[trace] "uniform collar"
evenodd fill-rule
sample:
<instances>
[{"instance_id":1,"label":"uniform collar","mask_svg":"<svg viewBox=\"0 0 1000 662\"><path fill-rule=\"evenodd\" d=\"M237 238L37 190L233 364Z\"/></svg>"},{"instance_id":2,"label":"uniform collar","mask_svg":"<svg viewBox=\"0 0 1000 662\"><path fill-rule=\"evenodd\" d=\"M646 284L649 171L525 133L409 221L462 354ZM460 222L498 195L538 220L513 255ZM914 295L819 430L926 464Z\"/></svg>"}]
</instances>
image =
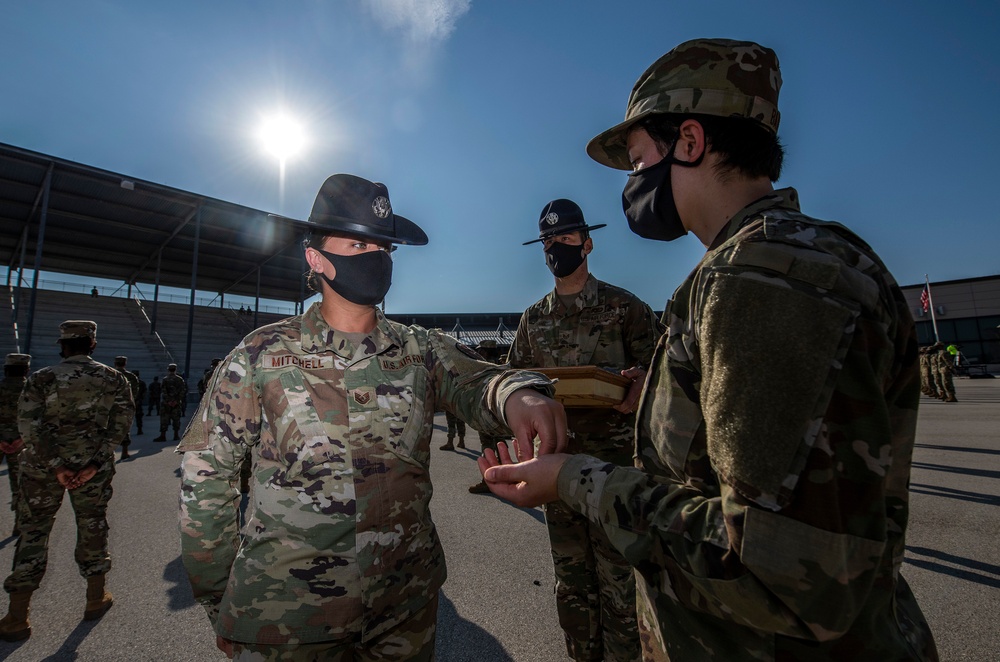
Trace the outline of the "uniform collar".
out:
<instances>
[{"instance_id":1,"label":"uniform collar","mask_svg":"<svg viewBox=\"0 0 1000 662\"><path fill-rule=\"evenodd\" d=\"M771 209L785 209L800 212L799 196L794 188L789 187L776 190L762 197L745 207L735 214L714 239L708 250L715 249L733 236L749 222L759 217L762 212Z\"/></svg>"},{"instance_id":2,"label":"uniform collar","mask_svg":"<svg viewBox=\"0 0 1000 662\"><path fill-rule=\"evenodd\" d=\"M579 310L596 305L598 301L598 281L592 274L588 274L584 287L576 296L575 303L575 310ZM554 288L551 292L546 295L543 305L543 313L547 315L562 309L568 312L563 305L560 295L559 296Z\"/></svg>"},{"instance_id":3,"label":"uniform collar","mask_svg":"<svg viewBox=\"0 0 1000 662\"><path fill-rule=\"evenodd\" d=\"M61 359L61 362L66 363L87 363L93 360L91 356L84 354L76 355Z\"/></svg>"},{"instance_id":4,"label":"uniform collar","mask_svg":"<svg viewBox=\"0 0 1000 662\"><path fill-rule=\"evenodd\" d=\"M380 354L392 346L402 346L402 339L379 308L375 307L376 326L362 342L360 347L355 347L352 341L342 332L332 328L321 315L320 302L316 302L303 314L301 322L301 350L307 354L330 351L347 360Z\"/></svg>"}]
</instances>

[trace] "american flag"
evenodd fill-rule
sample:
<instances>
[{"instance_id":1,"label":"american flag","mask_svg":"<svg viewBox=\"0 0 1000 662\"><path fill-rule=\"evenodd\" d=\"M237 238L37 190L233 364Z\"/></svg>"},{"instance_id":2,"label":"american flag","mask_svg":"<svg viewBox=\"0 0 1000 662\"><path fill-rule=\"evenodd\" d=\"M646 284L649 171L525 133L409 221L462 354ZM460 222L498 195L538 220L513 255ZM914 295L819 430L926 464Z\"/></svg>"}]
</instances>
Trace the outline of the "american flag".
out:
<instances>
[{"instance_id":1,"label":"american flag","mask_svg":"<svg viewBox=\"0 0 1000 662\"><path fill-rule=\"evenodd\" d=\"M930 300L929 283L925 283L925 286L921 293L920 298L921 305L924 312L928 312L930 308Z\"/></svg>"}]
</instances>

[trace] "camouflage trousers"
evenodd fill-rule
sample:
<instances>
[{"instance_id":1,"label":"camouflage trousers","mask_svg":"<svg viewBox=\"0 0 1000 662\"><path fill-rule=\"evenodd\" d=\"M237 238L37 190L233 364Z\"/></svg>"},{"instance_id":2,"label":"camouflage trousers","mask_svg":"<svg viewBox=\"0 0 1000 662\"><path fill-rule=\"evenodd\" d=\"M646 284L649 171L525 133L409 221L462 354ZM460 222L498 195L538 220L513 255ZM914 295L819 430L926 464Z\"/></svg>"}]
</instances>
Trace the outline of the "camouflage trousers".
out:
<instances>
[{"instance_id":1,"label":"camouflage trousers","mask_svg":"<svg viewBox=\"0 0 1000 662\"><path fill-rule=\"evenodd\" d=\"M11 493L11 509L16 515L19 498L19 486L20 468L19 453L7 454L0 452L0 463L5 457L8 468L8 477Z\"/></svg>"},{"instance_id":2,"label":"camouflage trousers","mask_svg":"<svg viewBox=\"0 0 1000 662\"><path fill-rule=\"evenodd\" d=\"M36 590L45 574L48 552L48 539L66 490L60 485L51 471L22 462L19 509L17 515L18 537L11 573L3 583L7 593ZM109 461L84 485L69 492L69 498L75 515L77 530L75 557L80 573L84 577L106 574L111 566L108 543L107 507L112 495L112 481L115 471L115 463Z\"/></svg>"},{"instance_id":3,"label":"camouflage trousers","mask_svg":"<svg viewBox=\"0 0 1000 662\"><path fill-rule=\"evenodd\" d=\"M921 374L922 390L924 393L933 397L938 397L936 382L934 371L930 365L929 361L922 359L920 362Z\"/></svg>"},{"instance_id":4,"label":"camouflage trousers","mask_svg":"<svg viewBox=\"0 0 1000 662\"><path fill-rule=\"evenodd\" d=\"M637 624L635 581L633 568L615 549L600 526L596 525L558 502L545 505L545 516L552 552L556 581L555 590L559 622L564 632L569 657L578 661L594 661L633 662L642 658Z\"/></svg>"},{"instance_id":5,"label":"camouflage trousers","mask_svg":"<svg viewBox=\"0 0 1000 662\"><path fill-rule=\"evenodd\" d=\"M135 407L135 411L134 418L137 430L138 433L142 434L143 422L143 407L140 405Z\"/></svg>"},{"instance_id":6,"label":"camouflage trousers","mask_svg":"<svg viewBox=\"0 0 1000 662\"><path fill-rule=\"evenodd\" d=\"M335 641L293 645L269 645L234 642L233 662L432 662L435 658L435 649L438 597L436 593L428 605L392 630L369 641Z\"/></svg>"},{"instance_id":7,"label":"camouflage trousers","mask_svg":"<svg viewBox=\"0 0 1000 662\"><path fill-rule=\"evenodd\" d=\"M948 398L955 399L955 394L952 371L950 367L940 368L935 371L935 383L938 395L943 399Z\"/></svg>"},{"instance_id":8,"label":"camouflage trousers","mask_svg":"<svg viewBox=\"0 0 1000 662\"><path fill-rule=\"evenodd\" d=\"M464 421L449 412L445 412L447 424L447 439L449 443L455 438L456 432L459 439L464 439L466 432L466 425Z\"/></svg>"},{"instance_id":9,"label":"camouflage trousers","mask_svg":"<svg viewBox=\"0 0 1000 662\"><path fill-rule=\"evenodd\" d=\"M164 434L172 424L174 432L178 434L182 431L180 422L182 411L181 406L170 406L165 404L161 404L160 409L160 433Z\"/></svg>"}]
</instances>

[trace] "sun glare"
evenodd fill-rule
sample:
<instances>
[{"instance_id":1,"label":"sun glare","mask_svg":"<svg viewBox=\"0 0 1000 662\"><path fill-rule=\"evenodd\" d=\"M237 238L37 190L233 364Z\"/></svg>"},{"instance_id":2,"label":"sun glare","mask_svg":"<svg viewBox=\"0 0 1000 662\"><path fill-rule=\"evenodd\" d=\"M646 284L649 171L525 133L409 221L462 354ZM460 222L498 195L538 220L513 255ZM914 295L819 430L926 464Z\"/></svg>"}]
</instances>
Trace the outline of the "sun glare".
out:
<instances>
[{"instance_id":1,"label":"sun glare","mask_svg":"<svg viewBox=\"0 0 1000 662\"><path fill-rule=\"evenodd\" d=\"M299 153L305 145L305 135L301 124L287 115L281 114L265 119L259 130L259 136L265 150L283 162Z\"/></svg>"}]
</instances>

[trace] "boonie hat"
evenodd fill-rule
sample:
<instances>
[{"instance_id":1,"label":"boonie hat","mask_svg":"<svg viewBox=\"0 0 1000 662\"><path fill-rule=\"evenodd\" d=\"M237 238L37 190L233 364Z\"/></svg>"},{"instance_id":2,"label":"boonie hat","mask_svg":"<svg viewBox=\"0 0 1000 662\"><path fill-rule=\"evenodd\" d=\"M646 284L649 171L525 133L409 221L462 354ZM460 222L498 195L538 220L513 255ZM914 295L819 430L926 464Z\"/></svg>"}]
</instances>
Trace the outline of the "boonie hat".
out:
<instances>
[{"instance_id":1,"label":"boonie hat","mask_svg":"<svg viewBox=\"0 0 1000 662\"><path fill-rule=\"evenodd\" d=\"M96 340L96 332L97 326L95 322L87 320L68 320L60 323L60 334L59 341L77 338L88 338L92 340Z\"/></svg>"},{"instance_id":2,"label":"boonie hat","mask_svg":"<svg viewBox=\"0 0 1000 662\"><path fill-rule=\"evenodd\" d=\"M540 238L525 242L521 245L527 245L541 241L550 236L577 231L588 231L603 228L608 224L587 225L580 207L572 201L567 199L557 199L550 202L543 208L538 221Z\"/></svg>"},{"instance_id":3,"label":"boonie hat","mask_svg":"<svg viewBox=\"0 0 1000 662\"><path fill-rule=\"evenodd\" d=\"M4 366L11 366L30 365L31 356L27 354L15 353L8 353L5 358Z\"/></svg>"},{"instance_id":4,"label":"boonie hat","mask_svg":"<svg viewBox=\"0 0 1000 662\"><path fill-rule=\"evenodd\" d=\"M337 174L329 177L320 188L307 222L317 232L338 232L360 237L387 241L398 244L423 245L428 243L428 237L421 228L411 221L393 212L386 185L348 174Z\"/></svg>"},{"instance_id":5,"label":"boonie hat","mask_svg":"<svg viewBox=\"0 0 1000 662\"><path fill-rule=\"evenodd\" d=\"M632 170L627 153L626 140L628 132L636 122L652 114L699 114L726 117L743 117L755 120L769 131L776 133L779 123L778 100L781 78L778 60L774 51L753 42L722 39L696 39L680 44L657 60L638 78L629 97L624 121L593 138L587 145L587 152L595 161L612 168Z\"/></svg>"}]
</instances>

